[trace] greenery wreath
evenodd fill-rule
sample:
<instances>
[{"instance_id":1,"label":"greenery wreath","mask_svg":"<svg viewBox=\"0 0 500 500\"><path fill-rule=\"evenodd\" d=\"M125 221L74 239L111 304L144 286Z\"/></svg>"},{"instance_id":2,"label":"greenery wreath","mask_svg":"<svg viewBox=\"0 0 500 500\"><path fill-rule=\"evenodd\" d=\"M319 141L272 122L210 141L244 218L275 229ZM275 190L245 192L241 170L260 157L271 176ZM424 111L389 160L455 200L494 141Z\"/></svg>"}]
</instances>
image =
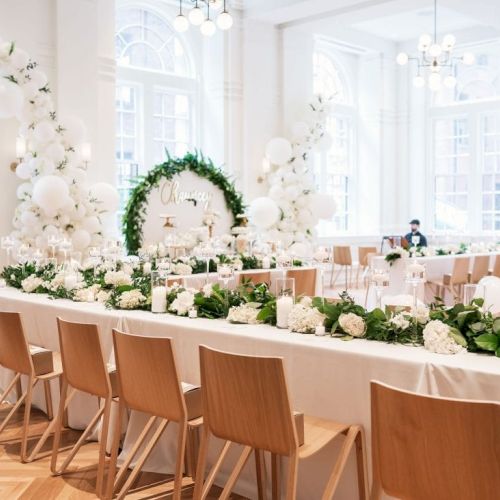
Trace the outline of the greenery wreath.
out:
<instances>
[{"instance_id":1,"label":"greenery wreath","mask_svg":"<svg viewBox=\"0 0 500 500\"><path fill-rule=\"evenodd\" d=\"M145 176L140 176L133 181L136 185L130 195L122 220L122 227L128 252L132 255L137 253L142 244L142 228L147 212L147 199L152 189L159 186L160 181L164 179L170 180L176 175L188 170L208 180L222 191L224 196L227 207L233 214L234 226L240 225L242 221L236 217L245 211L242 194L236 191L234 184L220 168L216 167L209 158L205 158L201 152L196 151L195 153L188 153L182 158L173 158L167 153L167 160L151 169Z\"/></svg>"}]
</instances>

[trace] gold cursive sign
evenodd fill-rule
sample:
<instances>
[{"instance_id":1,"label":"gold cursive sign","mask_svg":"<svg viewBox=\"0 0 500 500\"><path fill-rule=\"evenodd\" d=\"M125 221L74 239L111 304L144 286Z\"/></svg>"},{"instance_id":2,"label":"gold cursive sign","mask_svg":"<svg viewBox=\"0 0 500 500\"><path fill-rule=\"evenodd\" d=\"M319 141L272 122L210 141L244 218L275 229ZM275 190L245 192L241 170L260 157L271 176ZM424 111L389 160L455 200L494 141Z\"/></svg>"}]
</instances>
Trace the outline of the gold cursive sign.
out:
<instances>
[{"instance_id":1,"label":"gold cursive sign","mask_svg":"<svg viewBox=\"0 0 500 500\"><path fill-rule=\"evenodd\" d=\"M167 205L171 203L178 205L184 202L192 202L195 206L199 203L202 204L205 210L209 208L213 195L212 193L205 191L199 191L195 190L189 191L180 191L179 181L165 181L161 189L161 200L164 205Z\"/></svg>"}]
</instances>

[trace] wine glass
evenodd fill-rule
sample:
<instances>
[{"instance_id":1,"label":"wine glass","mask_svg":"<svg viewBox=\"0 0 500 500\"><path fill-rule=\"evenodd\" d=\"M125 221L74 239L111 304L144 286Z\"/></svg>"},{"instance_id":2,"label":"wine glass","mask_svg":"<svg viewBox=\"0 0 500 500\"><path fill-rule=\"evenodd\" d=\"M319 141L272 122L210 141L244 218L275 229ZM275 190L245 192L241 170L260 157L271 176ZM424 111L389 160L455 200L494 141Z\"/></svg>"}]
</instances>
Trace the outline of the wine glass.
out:
<instances>
[{"instance_id":1,"label":"wine glass","mask_svg":"<svg viewBox=\"0 0 500 500\"><path fill-rule=\"evenodd\" d=\"M5 236L1 238L1 248L6 251L7 259L7 265L8 267L11 263L11 255L12 247L13 249L15 243L13 238L9 236Z\"/></svg>"},{"instance_id":2,"label":"wine glass","mask_svg":"<svg viewBox=\"0 0 500 500\"><path fill-rule=\"evenodd\" d=\"M382 309L382 291L389 287L390 283L389 278L389 274L386 270L380 269L372 269L371 271L370 280L375 289L377 304L377 308Z\"/></svg>"}]
</instances>

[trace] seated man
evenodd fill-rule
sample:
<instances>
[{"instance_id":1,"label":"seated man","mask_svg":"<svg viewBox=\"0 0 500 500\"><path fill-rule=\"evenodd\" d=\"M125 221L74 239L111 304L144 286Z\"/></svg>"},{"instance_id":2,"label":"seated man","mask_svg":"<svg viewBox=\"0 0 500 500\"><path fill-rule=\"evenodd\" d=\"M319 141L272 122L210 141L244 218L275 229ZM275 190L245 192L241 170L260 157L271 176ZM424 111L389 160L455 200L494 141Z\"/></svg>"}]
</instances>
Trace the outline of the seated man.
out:
<instances>
[{"instance_id":1,"label":"seated man","mask_svg":"<svg viewBox=\"0 0 500 500\"><path fill-rule=\"evenodd\" d=\"M420 221L417 219L412 219L410 223L411 232L405 235L405 238L408 243L409 247L416 246L423 247L427 247L427 240L425 236L420 232ZM414 243L413 241L413 237L419 237L419 241Z\"/></svg>"}]
</instances>

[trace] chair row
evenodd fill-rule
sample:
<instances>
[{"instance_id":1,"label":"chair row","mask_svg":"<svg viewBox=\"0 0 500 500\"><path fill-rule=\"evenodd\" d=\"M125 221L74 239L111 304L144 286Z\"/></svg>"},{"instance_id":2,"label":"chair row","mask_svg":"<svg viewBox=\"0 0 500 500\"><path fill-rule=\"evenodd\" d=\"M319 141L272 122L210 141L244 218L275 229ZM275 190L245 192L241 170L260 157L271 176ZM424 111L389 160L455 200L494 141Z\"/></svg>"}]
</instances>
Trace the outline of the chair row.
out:
<instances>
[{"instance_id":1,"label":"chair row","mask_svg":"<svg viewBox=\"0 0 500 500\"><path fill-rule=\"evenodd\" d=\"M293 412L282 358L258 357L226 353L203 346L199 348L201 381L202 417L189 420L189 407L178 373L172 341L168 338L148 337L113 331L118 391L114 387L113 376L103 359L97 326L69 322L58 319L62 369L57 372L62 381L62 391L58 414L41 438L54 432L51 472L63 475L91 430L103 416L96 491L100 498L124 498L133 486L146 460L170 422L179 424L176 467L173 485L173 499L182 498L184 454L197 454L196 472L188 468L194 480L193 499L206 498L233 443L240 444L240 454L219 498L227 500L246 462L254 455L259 500L267 496L265 452L271 455L272 499L281 499L281 458L287 458L286 500L296 499L298 465L300 460L313 456L334 440L343 439L340 453L332 462L322 499L333 498L351 450L356 450L359 498L368 498L364 439L362 427L306 416L301 419ZM500 486L498 466L500 443L500 403L463 401L419 395L371 382L373 484L371 498L381 498L382 492L401 498L442 500L452 498L459 500L496 499ZM15 313L0 313L0 364L28 377L33 385L37 378L19 315ZM58 459L64 413L75 390L85 391L105 402L59 467ZM151 416L118 472L117 465L122 417L126 410L136 410ZM214 437L225 441L221 454L206 476L205 472L209 443ZM108 432L114 436L105 482L106 446ZM199 453L195 452L190 434L200 429L202 434ZM113 399L118 402L119 408L113 427L110 414ZM29 410L26 406L23 439L24 443L28 430ZM129 467L135 455L139 458L131 473L127 476ZM39 442L29 459L35 458Z\"/></svg>"}]
</instances>

